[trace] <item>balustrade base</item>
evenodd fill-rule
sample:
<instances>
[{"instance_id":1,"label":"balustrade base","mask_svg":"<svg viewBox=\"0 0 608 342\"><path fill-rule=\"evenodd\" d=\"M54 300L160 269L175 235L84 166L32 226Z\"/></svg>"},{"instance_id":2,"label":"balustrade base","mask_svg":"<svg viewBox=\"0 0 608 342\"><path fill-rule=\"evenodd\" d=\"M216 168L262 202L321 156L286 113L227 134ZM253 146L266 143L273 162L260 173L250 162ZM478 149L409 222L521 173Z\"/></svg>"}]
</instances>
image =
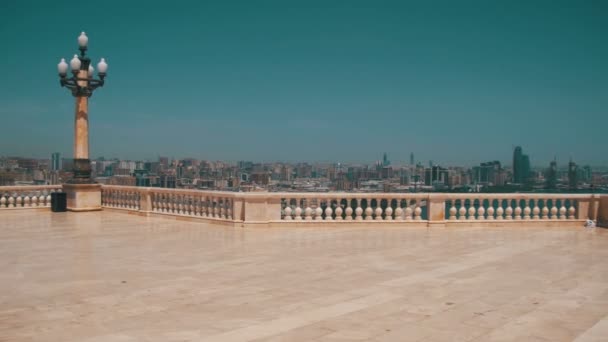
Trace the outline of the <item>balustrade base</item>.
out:
<instances>
[{"instance_id":1,"label":"balustrade base","mask_svg":"<svg viewBox=\"0 0 608 342\"><path fill-rule=\"evenodd\" d=\"M78 212L97 211L102 209L101 202L101 184L71 184L67 183L63 185L63 189L67 194L67 207L68 211Z\"/></svg>"}]
</instances>

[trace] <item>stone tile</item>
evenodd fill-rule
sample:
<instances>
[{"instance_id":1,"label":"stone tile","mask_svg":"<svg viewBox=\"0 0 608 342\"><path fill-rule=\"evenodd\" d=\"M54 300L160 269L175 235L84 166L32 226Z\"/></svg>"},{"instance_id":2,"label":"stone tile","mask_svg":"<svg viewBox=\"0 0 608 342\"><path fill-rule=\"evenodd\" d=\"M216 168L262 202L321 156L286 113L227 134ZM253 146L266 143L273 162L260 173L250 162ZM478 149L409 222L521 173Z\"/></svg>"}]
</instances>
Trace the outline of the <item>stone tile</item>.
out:
<instances>
[{"instance_id":1,"label":"stone tile","mask_svg":"<svg viewBox=\"0 0 608 342\"><path fill-rule=\"evenodd\" d=\"M0 341L359 341L598 341L606 335L608 308L608 231L599 228L591 235L585 230L541 228L528 229L490 228L450 229L355 227L335 228L241 229L154 217L147 218L118 212L62 213L22 210L0 212Z\"/></svg>"}]
</instances>

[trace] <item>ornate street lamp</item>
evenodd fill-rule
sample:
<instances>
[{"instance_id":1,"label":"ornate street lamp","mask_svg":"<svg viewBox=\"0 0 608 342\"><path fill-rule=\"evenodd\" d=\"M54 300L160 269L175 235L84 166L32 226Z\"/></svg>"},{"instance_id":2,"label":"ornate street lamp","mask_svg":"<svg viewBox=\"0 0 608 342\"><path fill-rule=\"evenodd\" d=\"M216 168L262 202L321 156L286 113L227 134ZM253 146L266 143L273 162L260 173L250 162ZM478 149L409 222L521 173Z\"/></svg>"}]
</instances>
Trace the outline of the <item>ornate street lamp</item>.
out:
<instances>
[{"instance_id":1,"label":"ornate street lamp","mask_svg":"<svg viewBox=\"0 0 608 342\"><path fill-rule=\"evenodd\" d=\"M98 79L94 79L94 69L91 65L91 61L86 55L88 42L88 38L83 31L78 38L80 56L76 55L70 60L69 65L73 76L68 78L68 65L63 57L57 67L60 79L60 85L70 90L72 94L76 99L74 150L74 178L67 183L76 184L93 184L94 182L91 176L91 165L89 157L88 114L88 98L92 95L94 90L103 86L108 66L103 57L97 65L98 75Z\"/></svg>"}]
</instances>

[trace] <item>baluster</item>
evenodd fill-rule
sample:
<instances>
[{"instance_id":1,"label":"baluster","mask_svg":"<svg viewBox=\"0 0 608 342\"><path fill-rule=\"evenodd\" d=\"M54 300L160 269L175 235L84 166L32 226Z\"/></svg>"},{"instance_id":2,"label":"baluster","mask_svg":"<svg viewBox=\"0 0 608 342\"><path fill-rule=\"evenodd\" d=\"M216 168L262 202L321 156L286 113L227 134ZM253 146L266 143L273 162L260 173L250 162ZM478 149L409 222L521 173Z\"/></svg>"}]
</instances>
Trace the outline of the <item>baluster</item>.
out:
<instances>
[{"instance_id":1,"label":"baluster","mask_svg":"<svg viewBox=\"0 0 608 342\"><path fill-rule=\"evenodd\" d=\"M201 211L202 209L201 203L202 201L202 197L199 195L193 195L192 197L193 215L197 217L201 217L202 215Z\"/></svg>"},{"instance_id":2,"label":"baluster","mask_svg":"<svg viewBox=\"0 0 608 342\"><path fill-rule=\"evenodd\" d=\"M548 206L547 201L546 199L543 199L542 215L542 219L549 219L549 212L550 210Z\"/></svg>"},{"instance_id":3,"label":"baluster","mask_svg":"<svg viewBox=\"0 0 608 342\"><path fill-rule=\"evenodd\" d=\"M373 216L373 211L371 203L371 198L367 199L367 205L365 211L365 220L371 220L373 219L372 214Z\"/></svg>"},{"instance_id":4,"label":"baluster","mask_svg":"<svg viewBox=\"0 0 608 342\"><path fill-rule=\"evenodd\" d=\"M16 207L23 207L23 200L21 196L19 194L16 198Z\"/></svg>"},{"instance_id":5,"label":"baluster","mask_svg":"<svg viewBox=\"0 0 608 342\"><path fill-rule=\"evenodd\" d=\"M516 220L520 220L522 219L521 215L522 213L522 209L520 205L520 199L516 199L516 207L514 211L515 219Z\"/></svg>"},{"instance_id":6,"label":"baluster","mask_svg":"<svg viewBox=\"0 0 608 342\"><path fill-rule=\"evenodd\" d=\"M488 199L488 207L486 211L487 213L487 220L493 220L495 219L494 215L495 211L494 206L494 199Z\"/></svg>"},{"instance_id":7,"label":"baluster","mask_svg":"<svg viewBox=\"0 0 608 342\"><path fill-rule=\"evenodd\" d=\"M385 220L389 221L393 220L392 213L393 215L392 203L393 199L388 198L386 199L387 203L385 211Z\"/></svg>"},{"instance_id":8,"label":"baluster","mask_svg":"<svg viewBox=\"0 0 608 342\"><path fill-rule=\"evenodd\" d=\"M343 215L343 211L341 202L341 198L337 198L336 200L335 219L340 221L343 220L342 213Z\"/></svg>"},{"instance_id":9,"label":"baluster","mask_svg":"<svg viewBox=\"0 0 608 342\"><path fill-rule=\"evenodd\" d=\"M31 200L29 196L27 195L25 195L24 200L24 206L27 207L31 207Z\"/></svg>"},{"instance_id":10,"label":"baluster","mask_svg":"<svg viewBox=\"0 0 608 342\"><path fill-rule=\"evenodd\" d=\"M196 210L197 210L196 203L196 198L194 195L190 195L188 196L189 214L191 216L198 216Z\"/></svg>"},{"instance_id":11,"label":"baluster","mask_svg":"<svg viewBox=\"0 0 608 342\"><path fill-rule=\"evenodd\" d=\"M535 199L534 202L534 208L532 209L533 219L537 220L540 219L540 209L538 205L539 200L537 199Z\"/></svg>"},{"instance_id":12,"label":"baluster","mask_svg":"<svg viewBox=\"0 0 608 342\"><path fill-rule=\"evenodd\" d=\"M503 210L504 199L499 199L497 200L496 219L499 220L503 220L504 218L504 208Z\"/></svg>"},{"instance_id":13,"label":"baluster","mask_svg":"<svg viewBox=\"0 0 608 342\"><path fill-rule=\"evenodd\" d=\"M357 198L357 209L356 207L355 212L356 218L354 219L358 221L363 220L363 218L362 216L363 210L361 206L361 202L362 202L360 198Z\"/></svg>"},{"instance_id":14,"label":"baluster","mask_svg":"<svg viewBox=\"0 0 608 342\"><path fill-rule=\"evenodd\" d=\"M176 205L176 199L174 194L167 194L168 213L174 214L175 213L177 208Z\"/></svg>"},{"instance_id":15,"label":"baluster","mask_svg":"<svg viewBox=\"0 0 608 342\"><path fill-rule=\"evenodd\" d=\"M449 219L450 220L456 220L458 211L455 206L456 200L452 199L450 200Z\"/></svg>"},{"instance_id":16,"label":"baluster","mask_svg":"<svg viewBox=\"0 0 608 342\"><path fill-rule=\"evenodd\" d=\"M475 220L476 218L476 212L475 203L475 199L470 199L470 202L468 210L468 220Z\"/></svg>"},{"instance_id":17,"label":"baluster","mask_svg":"<svg viewBox=\"0 0 608 342\"><path fill-rule=\"evenodd\" d=\"M207 213L207 217L213 217L213 197L207 196L206 199Z\"/></svg>"},{"instance_id":18,"label":"baluster","mask_svg":"<svg viewBox=\"0 0 608 342\"><path fill-rule=\"evenodd\" d=\"M0 208L6 208L7 203L7 199L6 199L5 195L1 195L0 198Z\"/></svg>"},{"instance_id":19,"label":"baluster","mask_svg":"<svg viewBox=\"0 0 608 342\"><path fill-rule=\"evenodd\" d=\"M325 214L325 220L333 220L332 214L333 215L332 203L331 199L329 199L325 201L326 205Z\"/></svg>"},{"instance_id":20,"label":"baluster","mask_svg":"<svg viewBox=\"0 0 608 342\"><path fill-rule=\"evenodd\" d=\"M459 210L459 215L458 219L461 220L465 220L466 218L467 209L466 208L466 199L462 199L461 202L461 204Z\"/></svg>"},{"instance_id":21,"label":"baluster","mask_svg":"<svg viewBox=\"0 0 608 342\"><path fill-rule=\"evenodd\" d=\"M421 214L422 214L421 200L417 199L415 202L414 216L414 220L421 220L422 218Z\"/></svg>"},{"instance_id":22,"label":"baluster","mask_svg":"<svg viewBox=\"0 0 608 342\"><path fill-rule=\"evenodd\" d=\"M181 194L179 196L178 194L179 200L179 210L180 210L182 215L188 215L188 208L187 195Z\"/></svg>"},{"instance_id":23,"label":"baluster","mask_svg":"<svg viewBox=\"0 0 608 342\"><path fill-rule=\"evenodd\" d=\"M376 207L374 211L375 219L376 220L383 220L382 215L383 211L381 206L382 198L377 198L376 201Z\"/></svg>"},{"instance_id":24,"label":"baluster","mask_svg":"<svg viewBox=\"0 0 608 342\"><path fill-rule=\"evenodd\" d=\"M563 220L567 218L566 217L567 210L565 206L565 200L561 199L561 206L559 210L559 219Z\"/></svg>"},{"instance_id":25,"label":"baluster","mask_svg":"<svg viewBox=\"0 0 608 342\"><path fill-rule=\"evenodd\" d=\"M11 208L15 207L14 203L15 199L14 201L14 196L10 195L8 199L8 207Z\"/></svg>"},{"instance_id":26,"label":"baluster","mask_svg":"<svg viewBox=\"0 0 608 342\"><path fill-rule=\"evenodd\" d=\"M508 220L512 220L513 218L513 207L512 209L511 204L512 200L511 199L507 199L507 207L505 211L505 219Z\"/></svg>"},{"instance_id":27,"label":"baluster","mask_svg":"<svg viewBox=\"0 0 608 342\"><path fill-rule=\"evenodd\" d=\"M222 204L220 214L221 218L226 219L227 219L227 205L226 198L222 198Z\"/></svg>"},{"instance_id":28,"label":"baluster","mask_svg":"<svg viewBox=\"0 0 608 342\"><path fill-rule=\"evenodd\" d=\"M568 219L576 219L576 209L573 200L570 200L570 205L568 209Z\"/></svg>"},{"instance_id":29,"label":"baluster","mask_svg":"<svg viewBox=\"0 0 608 342\"><path fill-rule=\"evenodd\" d=\"M524 215L524 220L530 220L531 218L530 214L531 214L530 202L531 200L527 199L529 200L524 200L525 207L523 211Z\"/></svg>"},{"instance_id":30,"label":"baluster","mask_svg":"<svg viewBox=\"0 0 608 342\"><path fill-rule=\"evenodd\" d=\"M395 218L395 220L400 221L404 220L403 219L402 198L398 198L396 201Z\"/></svg>"},{"instance_id":31,"label":"baluster","mask_svg":"<svg viewBox=\"0 0 608 342\"><path fill-rule=\"evenodd\" d=\"M558 212L557 203L556 205L557 200L556 199L552 199L552 207L550 211L551 215L550 218L554 220L559 218L557 216Z\"/></svg>"},{"instance_id":32,"label":"baluster","mask_svg":"<svg viewBox=\"0 0 608 342\"><path fill-rule=\"evenodd\" d=\"M322 220L322 217L323 211L321 207L321 200L319 199L315 199L314 219L315 220Z\"/></svg>"},{"instance_id":33,"label":"baluster","mask_svg":"<svg viewBox=\"0 0 608 342\"><path fill-rule=\"evenodd\" d=\"M352 202L352 199L346 197L345 219L345 220L349 220L347 221L353 220L353 210L351 202Z\"/></svg>"},{"instance_id":34,"label":"baluster","mask_svg":"<svg viewBox=\"0 0 608 342\"><path fill-rule=\"evenodd\" d=\"M312 216L313 210L310 205L311 200L310 198L306 198L301 200L303 201L305 206L304 213L304 220L312 220L313 218Z\"/></svg>"},{"instance_id":35,"label":"baluster","mask_svg":"<svg viewBox=\"0 0 608 342\"><path fill-rule=\"evenodd\" d=\"M301 199L296 198L296 207L294 211L295 216L294 219L297 220L302 220L302 213L301 202L300 204ZM308 205L308 201L307 199L307 203Z\"/></svg>"},{"instance_id":36,"label":"baluster","mask_svg":"<svg viewBox=\"0 0 608 342\"><path fill-rule=\"evenodd\" d=\"M178 210L179 214L183 215L187 215L188 213L187 214L188 205L186 199L187 199L186 195L181 194L179 195L178 196L179 201Z\"/></svg>"},{"instance_id":37,"label":"baluster","mask_svg":"<svg viewBox=\"0 0 608 342\"><path fill-rule=\"evenodd\" d=\"M218 214L218 218L224 218L224 203L223 198L219 197L217 199L217 203L218 211L217 209Z\"/></svg>"},{"instance_id":38,"label":"baluster","mask_svg":"<svg viewBox=\"0 0 608 342\"><path fill-rule=\"evenodd\" d=\"M199 198L199 203L198 203L200 208L199 211L200 216L203 217L207 217L207 199L205 195L201 195Z\"/></svg>"},{"instance_id":39,"label":"baluster","mask_svg":"<svg viewBox=\"0 0 608 342\"><path fill-rule=\"evenodd\" d=\"M226 217L226 218L230 220L234 219L233 218L232 215L232 211L233 205L232 207L233 201L233 199L231 198L229 199L227 199Z\"/></svg>"},{"instance_id":40,"label":"baluster","mask_svg":"<svg viewBox=\"0 0 608 342\"><path fill-rule=\"evenodd\" d=\"M413 220L413 209L411 208L413 201L414 200L406 199L405 202L406 205L405 210L405 220L410 221L408 220Z\"/></svg>"},{"instance_id":41,"label":"baluster","mask_svg":"<svg viewBox=\"0 0 608 342\"><path fill-rule=\"evenodd\" d=\"M477 220L485 220L485 211L486 213L484 202L486 200L482 199L479 199L479 206L477 210Z\"/></svg>"}]
</instances>

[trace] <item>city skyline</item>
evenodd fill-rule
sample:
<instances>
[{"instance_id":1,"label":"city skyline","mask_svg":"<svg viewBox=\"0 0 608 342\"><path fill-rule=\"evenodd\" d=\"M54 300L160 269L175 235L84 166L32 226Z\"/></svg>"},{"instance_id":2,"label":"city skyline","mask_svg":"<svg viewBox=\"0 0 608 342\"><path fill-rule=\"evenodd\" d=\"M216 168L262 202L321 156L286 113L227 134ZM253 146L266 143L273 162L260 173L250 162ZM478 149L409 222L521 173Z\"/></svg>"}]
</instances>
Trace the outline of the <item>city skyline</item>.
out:
<instances>
[{"instance_id":1,"label":"city skyline","mask_svg":"<svg viewBox=\"0 0 608 342\"><path fill-rule=\"evenodd\" d=\"M106 11L97 11L94 3L84 3L76 9L71 2L50 3L6 4L0 14L6 71L0 82L0 114L3 123L0 154L44 158L57 151L68 157L72 154L73 100L57 86L56 63L76 46L76 36L83 30L89 34L94 60L105 57L110 65L108 84L91 98L91 155L131 159L152 159L160 155L215 160L370 162L386 151L394 161L407 161L412 150L423 164L430 159L445 165L472 165L495 159L509 165L514 145L524 146L533 166L546 166L556 157L563 164L572 157L580 164L608 165L602 144L593 143L608 124L606 86L608 78L608 49L603 42L608 30L605 2L536 2L414 4L402 2L384 2L380 8L368 2L286 4L281 2L216 4L211 3L176 6L149 5L143 18L138 5L107 2ZM87 17L57 22L57 16L74 14L76 10L88 13ZM106 12L112 15L112 25L106 24Z\"/></svg>"}]
</instances>

